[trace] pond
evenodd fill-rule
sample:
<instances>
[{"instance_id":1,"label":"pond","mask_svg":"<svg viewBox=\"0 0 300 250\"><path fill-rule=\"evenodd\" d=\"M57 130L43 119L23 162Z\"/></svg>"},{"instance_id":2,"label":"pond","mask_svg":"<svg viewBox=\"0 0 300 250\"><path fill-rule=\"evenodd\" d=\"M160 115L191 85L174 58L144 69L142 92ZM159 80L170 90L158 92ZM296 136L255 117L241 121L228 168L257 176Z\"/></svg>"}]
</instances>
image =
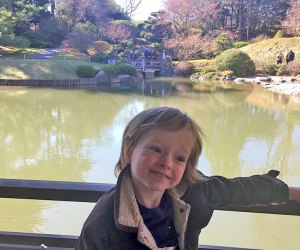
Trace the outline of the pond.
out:
<instances>
[{"instance_id":1,"label":"pond","mask_svg":"<svg viewBox=\"0 0 300 250\"><path fill-rule=\"evenodd\" d=\"M130 119L139 112L145 109L158 106L170 106L180 108L195 119L205 132L204 149L199 161L198 168L207 175L222 175L227 177L246 176L265 173L272 169L280 170L280 178L291 185L300 186L300 100L295 97L284 96L267 91L260 87L249 84L238 85L227 83L203 83L195 85L187 79L171 78L157 78L142 82L135 91L107 91L99 89L77 90L38 88L0 87L0 178L8 178L113 183L117 182L113 172L120 151L121 137L124 128ZM300 242L300 218L291 216L269 215L216 211L208 227L204 229L199 239L201 244L269 249L298 249ZM0 199L0 231L12 231L78 235L82 225L94 204L88 203L18 200L10 199Z\"/></svg>"}]
</instances>

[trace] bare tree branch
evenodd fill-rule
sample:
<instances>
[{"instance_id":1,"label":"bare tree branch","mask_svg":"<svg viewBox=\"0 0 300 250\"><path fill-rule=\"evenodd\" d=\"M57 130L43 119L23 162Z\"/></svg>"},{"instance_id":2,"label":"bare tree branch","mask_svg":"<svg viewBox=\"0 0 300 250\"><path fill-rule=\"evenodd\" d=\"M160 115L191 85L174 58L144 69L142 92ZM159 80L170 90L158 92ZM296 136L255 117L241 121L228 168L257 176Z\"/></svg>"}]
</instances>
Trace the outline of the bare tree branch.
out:
<instances>
[{"instance_id":1,"label":"bare tree branch","mask_svg":"<svg viewBox=\"0 0 300 250\"><path fill-rule=\"evenodd\" d=\"M135 12L142 2L142 0L118 0L116 1L118 5L123 11L123 13L131 18L134 12Z\"/></svg>"}]
</instances>

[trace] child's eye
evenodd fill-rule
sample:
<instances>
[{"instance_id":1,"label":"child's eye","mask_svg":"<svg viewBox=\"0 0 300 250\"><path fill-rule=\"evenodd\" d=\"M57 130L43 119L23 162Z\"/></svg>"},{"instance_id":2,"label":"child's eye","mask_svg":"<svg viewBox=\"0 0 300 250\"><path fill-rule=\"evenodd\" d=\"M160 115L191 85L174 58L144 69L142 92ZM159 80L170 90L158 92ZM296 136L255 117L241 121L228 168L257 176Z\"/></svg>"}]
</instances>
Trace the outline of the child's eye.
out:
<instances>
[{"instance_id":1,"label":"child's eye","mask_svg":"<svg viewBox=\"0 0 300 250\"><path fill-rule=\"evenodd\" d=\"M185 162L185 158L180 156L179 156L175 159L180 162Z\"/></svg>"},{"instance_id":2,"label":"child's eye","mask_svg":"<svg viewBox=\"0 0 300 250\"><path fill-rule=\"evenodd\" d=\"M159 147L153 146L151 148L154 152L161 153L161 149Z\"/></svg>"}]
</instances>

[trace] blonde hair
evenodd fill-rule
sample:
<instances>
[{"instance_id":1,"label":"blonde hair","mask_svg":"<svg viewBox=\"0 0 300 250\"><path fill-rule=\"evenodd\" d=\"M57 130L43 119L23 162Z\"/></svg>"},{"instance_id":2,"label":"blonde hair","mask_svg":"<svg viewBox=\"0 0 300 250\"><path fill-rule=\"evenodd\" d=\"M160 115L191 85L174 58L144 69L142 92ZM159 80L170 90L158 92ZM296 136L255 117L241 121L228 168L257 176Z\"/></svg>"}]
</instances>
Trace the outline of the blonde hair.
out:
<instances>
[{"instance_id":1,"label":"blonde hair","mask_svg":"<svg viewBox=\"0 0 300 250\"><path fill-rule=\"evenodd\" d=\"M198 180L203 179L200 173L196 169L197 163L202 150L202 141L203 133L200 128L193 119L192 119L186 114L176 108L168 107L158 107L142 111L138 114L129 122L124 131L122 141L121 151L119 160L115 167L115 175L118 176L119 174L126 165L130 163L128 161L128 157L130 150L132 150L145 133L146 133L152 129L157 128L169 129L175 131L184 128L190 129L194 139L194 145L188 160L187 165L183 178L189 182L192 183Z\"/></svg>"}]
</instances>

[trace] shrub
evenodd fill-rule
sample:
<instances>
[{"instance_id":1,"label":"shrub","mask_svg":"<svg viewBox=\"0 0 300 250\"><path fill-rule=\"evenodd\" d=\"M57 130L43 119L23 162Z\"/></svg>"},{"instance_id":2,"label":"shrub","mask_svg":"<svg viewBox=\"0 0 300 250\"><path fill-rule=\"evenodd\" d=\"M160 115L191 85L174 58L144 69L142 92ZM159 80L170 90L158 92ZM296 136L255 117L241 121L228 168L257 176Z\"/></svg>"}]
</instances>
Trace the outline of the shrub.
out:
<instances>
[{"instance_id":1,"label":"shrub","mask_svg":"<svg viewBox=\"0 0 300 250\"><path fill-rule=\"evenodd\" d=\"M233 47L233 45L232 41L229 36L225 33L221 33L220 35L213 40L215 47L215 53L216 55L219 54L224 51L229 49Z\"/></svg>"},{"instance_id":2,"label":"shrub","mask_svg":"<svg viewBox=\"0 0 300 250\"><path fill-rule=\"evenodd\" d=\"M217 65L217 69L221 70L221 71L225 70L229 70L233 71L235 76L241 77L250 76L255 74L255 67L254 63L248 55L240 50L233 48L235 49L230 49L220 54L216 59Z\"/></svg>"},{"instance_id":3,"label":"shrub","mask_svg":"<svg viewBox=\"0 0 300 250\"><path fill-rule=\"evenodd\" d=\"M2 35L4 36L0 36L0 45L6 46L10 46L18 48L25 48L29 47L29 43L28 39L21 37L17 37L19 36L14 37L7 35Z\"/></svg>"},{"instance_id":4,"label":"shrub","mask_svg":"<svg viewBox=\"0 0 300 250\"><path fill-rule=\"evenodd\" d=\"M137 71L136 71L135 67L134 67L130 64L124 63L119 64L117 65L119 69L119 73L122 74L127 74L132 76L136 76L137 75Z\"/></svg>"},{"instance_id":5,"label":"shrub","mask_svg":"<svg viewBox=\"0 0 300 250\"><path fill-rule=\"evenodd\" d=\"M227 70L223 71L219 74L222 76L233 76L234 74L234 72L230 70Z\"/></svg>"},{"instance_id":6,"label":"shrub","mask_svg":"<svg viewBox=\"0 0 300 250\"><path fill-rule=\"evenodd\" d=\"M176 75L185 76L185 77L188 76L192 75L195 71L195 66L191 63L186 61L182 61L178 63L175 68L174 71Z\"/></svg>"},{"instance_id":7,"label":"shrub","mask_svg":"<svg viewBox=\"0 0 300 250\"><path fill-rule=\"evenodd\" d=\"M287 66L286 64L286 70L287 74L292 75L290 76L295 76L300 74L300 61L298 60L299 61L294 61L290 62Z\"/></svg>"},{"instance_id":8,"label":"shrub","mask_svg":"<svg viewBox=\"0 0 300 250\"><path fill-rule=\"evenodd\" d=\"M278 30L274 36L274 38L283 38L285 35L284 31L282 30Z\"/></svg>"},{"instance_id":9,"label":"shrub","mask_svg":"<svg viewBox=\"0 0 300 250\"><path fill-rule=\"evenodd\" d=\"M81 52L85 52L92 46L94 41L96 40L96 36L92 33L91 33L84 31L73 31L73 32L68 34L67 39L63 42L69 47L75 49Z\"/></svg>"},{"instance_id":10,"label":"shrub","mask_svg":"<svg viewBox=\"0 0 300 250\"><path fill-rule=\"evenodd\" d=\"M264 40L270 39L269 38L267 35L263 34L258 36L254 38L253 38L248 42L252 43L256 43Z\"/></svg>"},{"instance_id":11,"label":"shrub","mask_svg":"<svg viewBox=\"0 0 300 250\"><path fill-rule=\"evenodd\" d=\"M209 72L205 74L204 73L204 77L208 79L217 80L219 77L219 72Z\"/></svg>"},{"instance_id":12,"label":"shrub","mask_svg":"<svg viewBox=\"0 0 300 250\"><path fill-rule=\"evenodd\" d=\"M95 55L91 56L90 61L91 59L91 62L101 63L105 62L106 64L110 56L110 54L96 53Z\"/></svg>"},{"instance_id":13,"label":"shrub","mask_svg":"<svg viewBox=\"0 0 300 250\"><path fill-rule=\"evenodd\" d=\"M284 64L282 64L278 66L277 74L275 75L281 76L288 75L287 68L286 70L286 65Z\"/></svg>"},{"instance_id":14,"label":"shrub","mask_svg":"<svg viewBox=\"0 0 300 250\"><path fill-rule=\"evenodd\" d=\"M210 72L216 72L216 71L215 67L209 66L205 67L201 70L202 75L203 74L206 74Z\"/></svg>"},{"instance_id":15,"label":"shrub","mask_svg":"<svg viewBox=\"0 0 300 250\"><path fill-rule=\"evenodd\" d=\"M97 71L94 68L94 67L86 65L78 65L75 70L76 75L81 78L92 78L96 75Z\"/></svg>"},{"instance_id":16,"label":"shrub","mask_svg":"<svg viewBox=\"0 0 300 250\"><path fill-rule=\"evenodd\" d=\"M244 41L238 41L240 42L236 42L233 44L234 48L239 48L249 45L249 43Z\"/></svg>"},{"instance_id":17,"label":"shrub","mask_svg":"<svg viewBox=\"0 0 300 250\"><path fill-rule=\"evenodd\" d=\"M108 43L106 41L98 40L94 42L93 43L92 48L94 48L97 53L101 53L106 54L111 53L112 49L112 46Z\"/></svg>"},{"instance_id":18,"label":"shrub","mask_svg":"<svg viewBox=\"0 0 300 250\"><path fill-rule=\"evenodd\" d=\"M147 40L144 38L136 38L134 39L136 44L142 45L147 44Z\"/></svg>"},{"instance_id":19,"label":"shrub","mask_svg":"<svg viewBox=\"0 0 300 250\"><path fill-rule=\"evenodd\" d=\"M266 64L268 65L263 65L262 68L263 73L271 75L276 75L278 70L279 66L275 64Z\"/></svg>"},{"instance_id":20,"label":"shrub","mask_svg":"<svg viewBox=\"0 0 300 250\"><path fill-rule=\"evenodd\" d=\"M34 48L38 48L40 47L44 48L48 48L52 47L52 43L41 40L35 39L31 39L30 42L30 47Z\"/></svg>"},{"instance_id":21,"label":"shrub","mask_svg":"<svg viewBox=\"0 0 300 250\"><path fill-rule=\"evenodd\" d=\"M100 69L103 71L110 77L114 77L118 75L119 73L119 67L116 65L105 65Z\"/></svg>"}]
</instances>

